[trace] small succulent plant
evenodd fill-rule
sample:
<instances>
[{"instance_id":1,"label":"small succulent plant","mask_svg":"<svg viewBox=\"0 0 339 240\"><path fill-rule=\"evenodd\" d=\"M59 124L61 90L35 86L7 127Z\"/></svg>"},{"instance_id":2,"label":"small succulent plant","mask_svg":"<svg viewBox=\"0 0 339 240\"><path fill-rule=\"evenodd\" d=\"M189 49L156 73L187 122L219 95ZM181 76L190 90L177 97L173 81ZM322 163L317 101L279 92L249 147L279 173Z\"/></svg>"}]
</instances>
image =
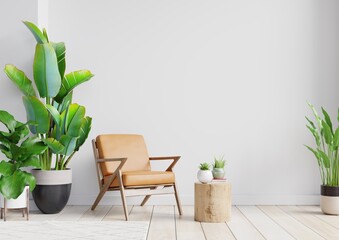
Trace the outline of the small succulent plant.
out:
<instances>
[{"instance_id":1,"label":"small succulent plant","mask_svg":"<svg viewBox=\"0 0 339 240\"><path fill-rule=\"evenodd\" d=\"M199 168L201 170L210 170L210 165L208 163L204 162L205 163L200 163Z\"/></svg>"},{"instance_id":2,"label":"small succulent plant","mask_svg":"<svg viewBox=\"0 0 339 240\"><path fill-rule=\"evenodd\" d=\"M226 159L225 161L224 156L223 156L219 158L215 157L214 156L214 161L213 168L224 168L226 163Z\"/></svg>"}]
</instances>

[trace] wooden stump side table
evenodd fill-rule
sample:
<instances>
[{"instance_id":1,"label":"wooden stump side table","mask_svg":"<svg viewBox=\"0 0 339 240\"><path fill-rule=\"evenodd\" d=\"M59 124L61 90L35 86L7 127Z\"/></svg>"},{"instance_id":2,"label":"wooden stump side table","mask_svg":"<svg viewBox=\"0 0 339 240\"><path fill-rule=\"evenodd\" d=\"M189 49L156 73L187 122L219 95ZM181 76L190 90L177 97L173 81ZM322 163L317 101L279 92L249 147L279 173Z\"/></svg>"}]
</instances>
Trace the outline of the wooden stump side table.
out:
<instances>
[{"instance_id":1,"label":"wooden stump side table","mask_svg":"<svg viewBox=\"0 0 339 240\"><path fill-rule=\"evenodd\" d=\"M194 213L194 217L195 221L204 222L223 222L231 220L231 184L227 182L213 182L208 184L195 183L195 194Z\"/></svg>"}]
</instances>

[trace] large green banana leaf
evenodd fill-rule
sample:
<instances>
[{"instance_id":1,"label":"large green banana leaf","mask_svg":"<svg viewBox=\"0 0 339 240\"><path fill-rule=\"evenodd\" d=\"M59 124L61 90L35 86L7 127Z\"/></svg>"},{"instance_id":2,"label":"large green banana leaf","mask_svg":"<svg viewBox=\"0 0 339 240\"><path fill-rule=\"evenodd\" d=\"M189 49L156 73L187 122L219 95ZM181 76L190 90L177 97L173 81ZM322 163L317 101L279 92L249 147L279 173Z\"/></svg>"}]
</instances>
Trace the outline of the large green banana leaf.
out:
<instances>
[{"instance_id":1,"label":"large green banana leaf","mask_svg":"<svg viewBox=\"0 0 339 240\"><path fill-rule=\"evenodd\" d=\"M48 132L50 124L50 121L48 112L44 104L37 98L33 96L24 96L23 99L24 104L26 111L28 121L31 121L37 124L35 125L29 125L30 129L33 134L39 133L43 134Z\"/></svg>"},{"instance_id":2,"label":"large green banana leaf","mask_svg":"<svg viewBox=\"0 0 339 240\"><path fill-rule=\"evenodd\" d=\"M318 150L318 152L320 156L322 161L325 168L330 168L330 160L328 156L327 157L326 153L321 150Z\"/></svg>"},{"instance_id":3,"label":"large green banana leaf","mask_svg":"<svg viewBox=\"0 0 339 240\"><path fill-rule=\"evenodd\" d=\"M12 82L19 88L24 95L29 96L36 96L36 94L32 84L32 81L26 76L24 72L20 70L13 65L9 64L7 64L4 70L7 75Z\"/></svg>"},{"instance_id":4,"label":"large green banana leaf","mask_svg":"<svg viewBox=\"0 0 339 240\"><path fill-rule=\"evenodd\" d=\"M72 103L73 91L70 92L65 96L60 104L58 104L55 100L54 102L55 106L56 104L58 109L61 113L63 112L68 108L71 103Z\"/></svg>"},{"instance_id":5,"label":"large green banana leaf","mask_svg":"<svg viewBox=\"0 0 339 240\"><path fill-rule=\"evenodd\" d=\"M61 79L63 79L66 67L66 63L65 56L66 51L65 44L62 42L58 42L60 43L51 43L55 51L58 63L58 67Z\"/></svg>"},{"instance_id":6,"label":"large green banana leaf","mask_svg":"<svg viewBox=\"0 0 339 240\"><path fill-rule=\"evenodd\" d=\"M320 146L321 142L320 137L316 129L311 126L307 125L306 126L310 131L314 137L316 142L317 146Z\"/></svg>"},{"instance_id":7,"label":"large green banana leaf","mask_svg":"<svg viewBox=\"0 0 339 240\"><path fill-rule=\"evenodd\" d=\"M67 110L62 114L61 113L62 122L64 129L63 133L64 133L69 136L74 137L79 137L80 130L82 123L82 119L84 118L85 114L85 107L81 106L77 104L70 104Z\"/></svg>"},{"instance_id":8,"label":"large green banana leaf","mask_svg":"<svg viewBox=\"0 0 339 240\"><path fill-rule=\"evenodd\" d=\"M21 146L23 147L27 147L39 142L41 142L41 139L39 137L35 136L31 136L27 138L22 142Z\"/></svg>"},{"instance_id":9,"label":"large green banana leaf","mask_svg":"<svg viewBox=\"0 0 339 240\"><path fill-rule=\"evenodd\" d=\"M74 152L76 145L77 138L69 136L70 135L63 135L60 140L61 144L65 147L63 152L62 155L64 155L68 156L72 154Z\"/></svg>"},{"instance_id":10,"label":"large green banana leaf","mask_svg":"<svg viewBox=\"0 0 339 240\"><path fill-rule=\"evenodd\" d=\"M64 147L60 142L53 138L46 138L48 139L44 139L43 142L51 149L53 153L59 154L63 153L64 149Z\"/></svg>"},{"instance_id":11,"label":"large green banana leaf","mask_svg":"<svg viewBox=\"0 0 339 240\"><path fill-rule=\"evenodd\" d=\"M94 75L88 70L80 70L78 71L72 72L64 76L64 77L62 80L62 82L60 90L58 94L54 99L58 102L61 103L64 97L70 92L77 86L84 82L85 82L91 79Z\"/></svg>"},{"instance_id":12,"label":"large green banana leaf","mask_svg":"<svg viewBox=\"0 0 339 240\"><path fill-rule=\"evenodd\" d=\"M308 103L308 104L312 111L314 115L314 117L315 117L319 127L320 125L321 127L321 118L320 118L318 113L317 112L315 108L312 104Z\"/></svg>"},{"instance_id":13,"label":"large green banana leaf","mask_svg":"<svg viewBox=\"0 0 339 240\"><path fill-rule=\"evenodd\" d=\"M49 42L49 40L47 32L45 28L41 29L44 30L42 32L44 37L45 37L47 42Z\"/></svg>"},{"instance_id":14,"label":"large green banana leaf","mask_svg":"<svg viewBox=\"0 0 339 240\"><path fill-rule=\"evenodd\" d=\"M48 111L51 115L54 121L54 126L50 136L52 136L58 140L60 139L61 133L61 117L58 111L54 106L47 104L45 105Z\"/></svg>"},{"instance_id":15,"label":"large green banana leaf","mask_svg":"<svg viewBox=\"0 0 339 240\"><path fill-rule=\"evenodd\" d=\"M329 115L323 107L321 107L321 108L325 121L329 127L332 134L333 134L333 129L331 120Z\"/></svg>"},{"instance_id":16,"label":"large green banana leaf","mask_svg":"<svg viewBox=\"0 0 339 240\"><path fill-rule=\"evenodd\" d=\"M321 121L323 129L322 133L324 136L324 137L326 144L331 145L333 139L333 135L331 131L330 127L327 123L327 122L323 120Z\"/></svg>"},{"instance_id":17,"label":"large green banana leaf","mask_svg":"<svg viewBox=\"0 0 339 240\"><path fill-rule=\"evenodd\" d=\"M337 129L335 131L333 139L333 146L337 148L339 145L339 127L337 127Z\"/></svg>"},{"instance_id":18,"label":"large green banana leaf","mask_svg":"<svg viewBox=\"0 0 339 240\"><path fill-rule=\"evenodd\" d=\"M41 44L49 42L48 41L47 39L36 25L28 21L23 21L23 22L32 33L34 36L37 42Z\"/></svg>"},{"instance_id":19,"label":"large green banana leaf","mask_svg":"<svg viewBox=\"0 0 339 240\"><path fill-rule=\"evenodd\" d=\"M86 117L82 119L82 123L80 131L80 135L78 139L77 138L77 142L75 150L78 151L80 147L81 147L86 140L88 136L91 129L92 118L87 116L88 117Z\"/></svg>"},{"instance_id":20,"label":"large green banana leaf","mask_svg":"<svg viewBox=\"0 0 339 240\"><path fill-rule=\"evenodd\" d=\"M41 98L50 97L54 97L58 94L61 84L61 80L59 72L57 58L54 49L50 43L43 44L37 44L36 47L33 69L34 80L39 93Z\"/></svg>"},{"instance_id":21,"label":"large green banana leaf","mask_svg":"<svg viewBox=\"0 0 339 240\"><path fill-rule=\"evenodd\" d=\"M58 111L54 106L47 104L45 105L48 111L51 115L56 125L59 126L61 121L61 119L60 115Z\"/></svg>"}]
</instances>

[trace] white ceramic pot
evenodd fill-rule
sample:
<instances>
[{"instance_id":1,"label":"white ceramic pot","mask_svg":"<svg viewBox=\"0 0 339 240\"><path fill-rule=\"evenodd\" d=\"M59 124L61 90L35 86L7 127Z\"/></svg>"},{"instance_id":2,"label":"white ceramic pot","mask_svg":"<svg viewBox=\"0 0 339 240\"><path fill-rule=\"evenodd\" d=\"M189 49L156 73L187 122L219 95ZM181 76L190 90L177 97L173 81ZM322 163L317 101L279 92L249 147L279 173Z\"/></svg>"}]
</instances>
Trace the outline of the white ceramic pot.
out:
<instances>
[{"instance_id":1,"label":"white ceramic pot","mask_svg":"<svg viewBox=\"0 0 339 240\"><path fill-rule=\"evenodd\" d=\"M339 215L339 187L326 186L322 185L321 188L321 193L320 206L323 213L333 215Z\"/></svg>"},{"instance_id":2,"label":"white ceramic pot","mask_svg":"<svg viewBox=\"0 0 339 240\"><path fill-rule=\"evenodd\" d=\"M213 175L211 171L209 170L199 170L197 174L197 176L198 180L202 183L208 183L212 181L213 179Z\"/></svg>"},{"instance_id":3,"label":"white ceramic pot","mask_svg":"<svg viewBox=\"0 0 339 240\"><path fill-rule=\"evenodd\" d=\"M25 208L26 208L28 204L29 192L29 186L26 186L21 194L17 199L6 199L6 208L8 209ZM4 202L5 200L3 196L1 195L0 203L0 207L3 208L4 208Z\"/></svg>"}]
</instances>

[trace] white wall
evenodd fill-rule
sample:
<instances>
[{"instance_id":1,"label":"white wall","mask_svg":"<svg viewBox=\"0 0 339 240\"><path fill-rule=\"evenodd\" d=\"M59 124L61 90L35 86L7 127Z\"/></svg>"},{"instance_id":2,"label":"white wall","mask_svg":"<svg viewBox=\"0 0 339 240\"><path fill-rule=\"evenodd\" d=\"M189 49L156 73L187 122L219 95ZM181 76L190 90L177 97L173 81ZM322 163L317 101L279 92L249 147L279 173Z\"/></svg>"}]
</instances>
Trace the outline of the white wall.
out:
<instances>
[{"instance_id":1,"label":"white wall","mask_svg":"<svg viewBox=\"0 0 339 240\"><path fill-rule=\"evenodd\" d=\"M30 35L29 31L22 22L24 20L35 22L37 21L37 0L1 0L0 5L0 23L1 21L0 35L0 109L6 110L12 113L17 118L22 121L26 121L26 116L19 90L14 86L3 71L5 64L13 64L28 74L32 76L32 62L34 55L32 51L34 48L35 40Z\"/></svg>"},{"instance_id":2,"label":"white wall","mask_svg":"<svg viewBox=\"0 0 339 240\"><path fill-rule=\"evenodd\" d=\"M75 100L87 107L88 114L94 117L90 139L101 133L139 133L144 135L148 144L150 155L182 155L181 161L175 169L181 197L183 204L192 204L197 168L200 162L212 162L214 156L224 155L228 161L227 176L233 187L233 204L298 204L317 203L320 183L316 162L302 144L313 144L310 134L306 131L304 116L311 114L305 101L310 101L318 107L325 106L334 117L338 103L339 24L338 1L283 0L265 1L238 0L216 1L193 0L189 1L138 1L50 0L48 6L48 27L50 39L67 43L67 72L83 68L89 69L96 75L91 81L78 88L75 93ZM91 204L98 192L90 142L89 140L70 164L74 172L72 194L69 204ZM175 203L173 198L153 197L153 203ZM13 89L8 83L1 91L5 100L9 96L7 89ZM112 199L109 194L101 203L109 204ZM32 37L27 33L26 38Z\"/></svg>"}]
</instances>

